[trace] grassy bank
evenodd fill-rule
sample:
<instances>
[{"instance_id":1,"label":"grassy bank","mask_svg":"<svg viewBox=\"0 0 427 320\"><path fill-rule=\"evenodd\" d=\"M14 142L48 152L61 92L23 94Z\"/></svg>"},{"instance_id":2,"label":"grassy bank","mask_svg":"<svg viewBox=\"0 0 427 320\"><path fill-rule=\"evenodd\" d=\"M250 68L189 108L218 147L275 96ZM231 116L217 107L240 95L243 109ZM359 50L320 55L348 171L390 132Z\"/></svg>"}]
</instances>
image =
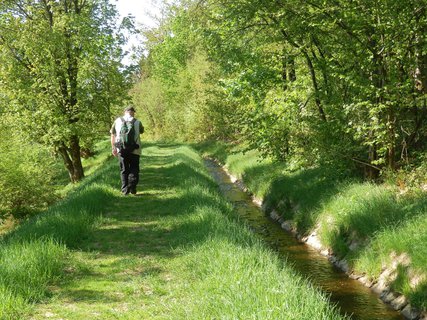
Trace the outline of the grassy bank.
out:
<instances>
[{"instance_id":1,"label":"grassy bank","mask_svg":"<svg viewBox=\"0 0 427 320\"><path fill-rule=\"evenodd\" d=\"M285 220L291 220L301 234L308 234L317 229L317 233L324 245L330 248L341 258L345 258L357 272L366 274L376 280L384 270L390 271L389 281L392 288L408 297L412 305L416 306L423 310L427 309L427 228L427 200L426 193L415 189L403 194L394 186L384 184L379 185L363 182L335 171L329 168L315 168L295 171L284 165L261 159L255 151L243 153L238 146L229 146L218 143L208 143L197 147L204 155L214 157L226 165L231 173L241 178L255 195L264 199L267 210L277 209Z\"/></svg>"},{"instance_id":2,"label":"grassy bank","mask_svg":"<svg viewBox=\"0 0 427 320\"><path fill-rule=\"evenodd\" d=\"M114 178L110 174L113 163L109 163L102 167L108 157L108 153L105 149L105 144L101 144L104 148L97 158L89 161L86 166L98 167L97 172L92 174L79 185L69 186L62 191L69 194L65 198L38 215L32 217L21 223L2 237L0 241L0 319L20 319L31 310L33 304L42 301L51 295L50 287L64 277L72 263L72 249L79 248L81 244L91 238L93 231L100 222L104 211L111 201L111 197L114 192L111 182Z\"/></svg>"},{"instance_id":3,"label":"grassy bank","mask_svg":"<svg viewBox=\"0 0 427 320\"><path fill-rule=\"evenodd\" d=\"M341 319L324 295L313 288L259 241L246 227L236 220L231 207L219 194L216 185L206 171L198 154L187 147L178 145L146 145L141 160L141 184L137 196L125 197L119 194L117 161L112 160L94 174L92 181L62 204L28 226L24 226L9 236L6 242L23 244L45 240L63 250L63 255L55 254L59 258L43 257L48 261L60 261L43 290L44 296L34 300L9 295L3 299L12 303L11 312L29 301L41 301L27 315L33 319L83 319L320 319ZM68 223L68 227L57 230L59 222ZM78 226L82 228L77 236L71 230ZM73 203L79 208L74 210L68 204Z\"/></svg>"}]
</instances>

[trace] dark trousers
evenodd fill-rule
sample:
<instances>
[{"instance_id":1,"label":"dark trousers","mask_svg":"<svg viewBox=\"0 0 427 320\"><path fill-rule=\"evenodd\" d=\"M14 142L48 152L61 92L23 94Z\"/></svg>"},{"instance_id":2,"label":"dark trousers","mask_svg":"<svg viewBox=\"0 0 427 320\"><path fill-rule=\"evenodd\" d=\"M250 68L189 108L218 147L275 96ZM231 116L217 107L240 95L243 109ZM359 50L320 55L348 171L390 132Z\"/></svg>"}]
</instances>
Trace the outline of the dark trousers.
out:
<instances>
[{"instance_id":1,"label":"dark trousers","mask_svg":"<svg viewBox=\"0 0 427 320\"><path fill-rule=\"evenodd\" d=\"M136 187L139 181L139 168L140 156L135 154L124 155L118 154L122 184L121 189L122 193L126 194L131 193L136 193Z\"/></svg>"}]
</instances>

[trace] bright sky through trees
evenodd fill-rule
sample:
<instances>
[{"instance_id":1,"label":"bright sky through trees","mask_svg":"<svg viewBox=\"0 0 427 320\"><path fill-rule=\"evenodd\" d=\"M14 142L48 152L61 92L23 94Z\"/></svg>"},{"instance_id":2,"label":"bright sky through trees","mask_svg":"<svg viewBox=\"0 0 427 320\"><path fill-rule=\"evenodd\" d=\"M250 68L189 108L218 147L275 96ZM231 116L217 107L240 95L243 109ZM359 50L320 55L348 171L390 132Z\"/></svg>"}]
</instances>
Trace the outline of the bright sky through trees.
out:
<instances>
[{"instance_id":1,"label":"bright sky through trees","mask_svg":"<svg viewBox=\"0 0 427 320\"><path fill-rule=\"evenodd\" d=\"M111 0L111 2L115 4L120 14L121 18L131 15L135 18L136 28L146 27L153 27L157 25L157 20L158 19L154 18L160 14L160 0ZM133 60L132 57L135 53L132 47L137 47L141 42L141 37L138 35L132 35L129 40L128 44L124 49L130 52L125 58L123 62L126 64L130 64Z\"/></svg>"},{"instance_id":2,"label":"bright sky through trees","mask_svg":"<svg viewBox=\"0 0 427 320\"><path fill-rule=\"evenodd\" d=\"M150 26L154 26L156 23L153 17L159 13L159 0L116 0L112 2L117 6L117 7L122 17L126 16L130 14L135 17L135 20L138 25Z\"/></svg>"}]
</instances>

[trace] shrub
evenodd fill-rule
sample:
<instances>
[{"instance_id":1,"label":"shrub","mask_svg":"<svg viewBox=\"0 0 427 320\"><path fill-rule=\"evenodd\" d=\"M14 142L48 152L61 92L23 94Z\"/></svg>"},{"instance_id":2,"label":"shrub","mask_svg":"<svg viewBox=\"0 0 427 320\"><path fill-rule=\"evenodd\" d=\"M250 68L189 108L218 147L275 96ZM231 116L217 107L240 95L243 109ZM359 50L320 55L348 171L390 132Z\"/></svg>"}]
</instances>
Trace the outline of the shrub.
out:
<instances>
[{"instance_id":1,"label":"shrub","mask_svg":"<svg viewBox=\"0 0 427 320\"><path fill-rule=\"evenodd\" d=\"M54 160L45 149L36 144L22 144L18 141L9 141L0 141L0 148L8 151L0 153L0 214L3 216L10 214L21 217L35 210L44 208L56 198L52 186L52 182L55 172Z\"/></svg>"}]
</instances>

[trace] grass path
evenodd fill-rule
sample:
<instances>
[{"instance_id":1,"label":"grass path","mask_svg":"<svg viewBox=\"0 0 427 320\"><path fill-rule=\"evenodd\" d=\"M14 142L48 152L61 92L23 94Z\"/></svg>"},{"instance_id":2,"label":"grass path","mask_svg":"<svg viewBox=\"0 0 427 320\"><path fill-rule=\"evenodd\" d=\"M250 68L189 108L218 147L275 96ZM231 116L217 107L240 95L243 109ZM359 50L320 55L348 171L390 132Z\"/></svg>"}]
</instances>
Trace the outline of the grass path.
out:
<instances>
[{"instance_id":1,"label":"grass path","mask_svg":"<svg viewBox=\"0 0 427 320\"><path fill-rule=\"evenodd\" d=\"M82 241L78 249L74 249L68 257L66 275L49 288L50 297L35 306L28 318L33 319L342 319L328 303L327 298L309 285L284 264L252 234L233 217L231 206L221 198L213 181L208 175L198 155L188 147L176 145L150 146L145 147L141 161L141 182L137 196L122 197L118 190L113 192L114 203L109 207L90 237ZM118 168L112 167L116 172L118 180Z\"/></svg>"}]
</instances>

